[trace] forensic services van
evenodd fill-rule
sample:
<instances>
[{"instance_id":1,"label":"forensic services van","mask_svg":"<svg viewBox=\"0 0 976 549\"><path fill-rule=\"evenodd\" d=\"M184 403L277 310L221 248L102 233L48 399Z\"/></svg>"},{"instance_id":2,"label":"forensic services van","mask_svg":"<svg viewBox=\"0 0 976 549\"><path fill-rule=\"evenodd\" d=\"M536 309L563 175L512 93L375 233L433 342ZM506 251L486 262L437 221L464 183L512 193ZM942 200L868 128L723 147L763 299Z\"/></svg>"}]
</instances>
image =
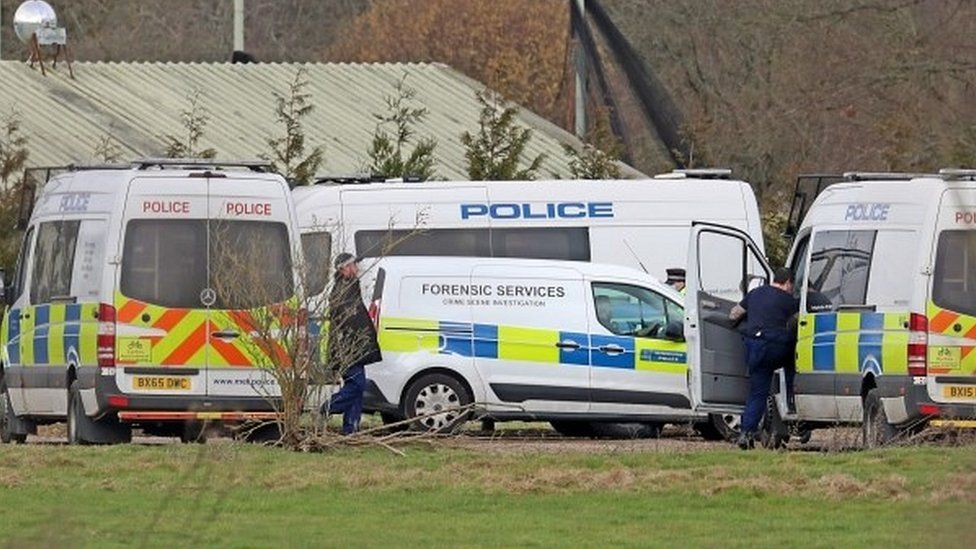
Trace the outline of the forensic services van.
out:
<instances>
[{"instance_id":1,"label":"forensic services van","mask_svg":"<svg viewBox=\"0 0 976 549\"><path fill-rule=\"evenodd\" d=\"M749 234L756 242L762 243L761 221L754 193L748 183L732 179L730 170L688 170L664 174L650 180L562 181L365 182L331 179L293 190L308 264L328 266L330 256L347 251L363 258L425 255L548 259L607 263L641 269L661 279L668 268L683 267L687 260L688 234L693 220L705 220L735 227ZM319 276L321 288L327 281Z\"/></svg>"},{"instance_id":2,"label":"forensic services van","mask_svg":"<svg viewBox=\"0 0 976 549\"><path fill-rule=\"evenodd\" d=\"M944 170L934 175L847 173L816 196L796 234L789 262L796 274L796 290L801 303L796 347L795 408L787 402L784 376L776 381L775 403L765 421L774 446L787 439L789 422L800 422L807 428L845 423L861 424L866 447L879 446L928 424L976 427L976 170ZM738 412L746 399L748 381L739 336L728 323L728 312L748 288L767 282L770 272L757 245L742 230L706 224L696 224L690 242L686 331L689 348L692 400L698 410Z\"/></svg>"},{"instance_id":3,"label":"forensic services van","mask_svg":"<svg viewBox=\"0 0 976 549\"><path fill-rule=\"evenodd\" d=\"M40 424L67 420L70 443L127 441L135 425L150 433L183 434L187 423L240 421L273 418L273 400L279 393L275 379L267 370L269 348L252 338L254 313L291 300L296 288L292 251L299 249L295 215L286 181L257 163L150 159L112 168L70 169L41 186L5 296L8 307L0 330L2 439L22 441Z\"/></svg>"},{"instance_id":4,"label":"forensic services van","mask_svg":"<svg viewBox=\"0 0 976 549\"><path fill-rule=\"evenodd\" d=\"M376 323L384 361L367 366L367 407L401 418L416 418L421 429L449 430L466 417L459 408L475 403L474 414L501 420L545 420L565 435L582 436L609 434L623 423L640 426L630 436L654 436L665 422L700 423L699 428L709 429L708 417L692 413L687 393L685 344L680 334L684 315L681 294L640 271L618 266L578 262L497 258L387 257L378 262L371 306Z\"/></svg>"}]
</instances>

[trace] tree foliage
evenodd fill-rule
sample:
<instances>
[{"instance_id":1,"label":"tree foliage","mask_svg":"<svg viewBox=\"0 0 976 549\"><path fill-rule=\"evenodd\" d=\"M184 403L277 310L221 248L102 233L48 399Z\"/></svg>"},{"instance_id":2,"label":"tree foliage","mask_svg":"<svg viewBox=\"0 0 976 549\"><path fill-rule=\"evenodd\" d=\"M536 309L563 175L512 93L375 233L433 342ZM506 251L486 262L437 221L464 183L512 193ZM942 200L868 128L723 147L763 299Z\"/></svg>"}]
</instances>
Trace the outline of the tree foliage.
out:
<instances>
[{"instance_id":1,"label":"tree foliage","mask_svg":"<svg viewBox=\"0 0 976 549\"><path fill-rule=\"evenodd\" d=\"M373 2L368 10L350 20L338 33L334 44L324 51L329 60L360 62L442 62L500 92L508 99L562 124L568 123L565 99L569 14L567 0L399 0Z\"/></svg>"},{"instance_id":2,"label":"tree foliage","mask_svg":"<svg viewBox=\"0 0 976 549\"><path fill-rule=\"evenodd\" d=\"M406 74L394 86L395 94L385 97L386 113L373 115L378 122L367 155L369 159L366 169L372 174L380 174L387 178L396 178L412 176L425 180L434 177L436 140L428 137L419 139L405 159L405 148L412 142L415 135L415 127L423 122L429 113L426 108L409 106L416 96L416 90L406 85ZM393 135L385 129L389 126L394 126Z\"/></svg>"},{"instance_id":3,"label":"tree foliage","mask_svg":"<svg viewBox=\"0 0 976 549\"><path fill-rule=\"evenodd\" d=\"M216 156L217 152L214 148L199 149L199 144L204 135L210 116L206 109L201 103L202 92L198 90L188 96L188 108L180 112L181 122L186 132L185 136L164 135L165 147L165 155L170 158L200 158L211 159Z\"/></svg>"},{"instance_id":4,"label":"tree foliage","mask_svg":"<svg viewBox=\"0 0 976 549\"><path fill-rule=\"evenodd\" d=\"M621 145L612 132L606 116L601 116L596 118L594 125L589 133L587 140L580 151L569 145L564 145L564 150L570 158L569 165L573 178L594 180L601 179L620 179L620 168L619 163L621 151Z\"/></svg>"},{"instance_id":5,"label":"tree foliage","mask_svg":"<svg viewBox=\"0 0 976 549\"><path fill-rule=\"evenodd\" d=\"M490 90L477 92L477 100L481 106L478 134L472 134L466 131L461 136L461 141L465 148L468 173L471 180L532 180L546 156L541 154L529 160L528 164L522 167L522 160L525 150L531 139L532 133L530 129L519 126L517 122L518 107L507 105L499 94Z\"/></svg>"},{"instance_id":6,"label":"tree foliage","mask_svg":"<svg viewBox=\"0 0 976 549\"><path fill-rule=\"evenodd\" d=\"M28 139L21 129L21 121L19 113L13 111L4 116L0 121L0 183L5 191L8 187L8 179L22 171L29 157L29 152L27 147Z\"/></svg>"},{"instance_id":7,"label":"tree foliage","mask_svg":"<svg viewBox=\"0 0 976 549\"><path fill-rule=\"evenodd\" d=\"M306 155L306 137L302 122L314 109L310 93L306 91L308 84L306 68L299 68L289 86L287 94L275 93L275 116L278 123L284 127L284 135L277 137L270 137L266 140L271 153L262 154L261 158L271 163L274 170L290 180L300 184L310 184L323 160L324 152L322 146L316 146Z\"/></svg>"}]
</instances>

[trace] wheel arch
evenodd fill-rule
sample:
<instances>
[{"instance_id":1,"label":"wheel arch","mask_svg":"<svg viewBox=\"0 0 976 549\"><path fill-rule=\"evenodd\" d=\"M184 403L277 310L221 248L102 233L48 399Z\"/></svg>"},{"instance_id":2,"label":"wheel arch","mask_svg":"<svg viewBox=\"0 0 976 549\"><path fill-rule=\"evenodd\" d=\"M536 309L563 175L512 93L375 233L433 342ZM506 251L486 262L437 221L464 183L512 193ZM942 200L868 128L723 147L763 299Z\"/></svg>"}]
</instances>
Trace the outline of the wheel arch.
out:
<instances>
[{"instance_id":1,"label":"wheel arch","mask_svg":"<svg viewBox=\"0 0 976 549\"><path fill-rule=\"evenodd\" d=\"M406 395L412 385L420 378L426 375L433 374L441 374L449 376L455 379L461 383L473 400L476 397L471 384L463 374L453 369L441 366L433 366L416 371L404 384L399 396L399 404L401 412L405 412L406 399Z\"/></svg>"}]
</instances>

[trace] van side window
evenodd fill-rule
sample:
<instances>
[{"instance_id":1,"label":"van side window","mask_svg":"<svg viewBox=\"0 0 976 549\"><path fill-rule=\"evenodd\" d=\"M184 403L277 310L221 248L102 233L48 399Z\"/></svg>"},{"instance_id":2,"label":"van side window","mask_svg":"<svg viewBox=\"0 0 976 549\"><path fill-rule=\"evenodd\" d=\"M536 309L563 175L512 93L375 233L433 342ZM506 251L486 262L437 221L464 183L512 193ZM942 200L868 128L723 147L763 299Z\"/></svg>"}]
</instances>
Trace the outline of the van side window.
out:
<instances>
[{"instance_id":1,"label":"van side window","mask_svg":"<svg viewBox=\"0 0 976 549\"><path fill-rule=\"evenodd\" d=\"M550 228L530 227L532 228L511 228L491 229L491 245L493 257L543 259L581 261L590 261L591 255L588 229L584 227Z\"/></svg>"},{"instance_id":2,"label":"van side window","mask_svg":"<svg viewBox=\"0 0 976 549\"><path fill-rule=\"evenodd\" d=\"M36 248L34 254L34 264L31 282L30 301L34 304L50 302L54 299L63 299L71 296L71 283L76 244L80 225L80 220L44 222L39 225Z\"/></svg>"},{"instance_id":3,"label":"van side window","mask_svg":"<svg viewBox=\"0 0 976 549\"><path fill-rule=\"evenodd\" d=\"M30 227L25 235L17 260L17 264L15 269L14 290L14 299L18 299L23 293L25 286L27 267L30 263L31 255L31 248L33 241L34 227Z\"/></svg>"},{"instance_id":4,"label":"van side window","mask_svg":"<svg viewBox=\"0 0 976 549\"><path fill-rule=\"evenodd\" d=\"M305 265L304 271L306 290L309 296L319 295L324 291L329 281L331 254L331 235L325 231L301 234L301 240Z\"/></svg>"},{"instance_id":5,"label":"van side window","mask_svg":"<svg viewBox=\"0 0 976 549\"><path fill-rule=\"evenodd\" d=\"M427 255L473 257L491 257L488 229L421 229L412 230L374 230L356 231L355 238L357 255L361 257L411 256L423 256Z\"/></svg>"},{"instance_id":6,"label":"van side window","mask_svg":"<svg viewBox=\"0 0 976 549\"><path fill-rule=\"evenodd\" d=\"M821 231L814 236L808 274L807 312L833 311L844 306L865 305L872 258L876 235L876 231L858 230Z\"/></svg>"},{"instance_id":7,"label":"van side window","mask_svg":"<svg viewBox=\"0 0 976 549\"><path fill-rule=\"evenodd\" d=\"M597 320L614 335L644 337L657 337L662 334L668 323L668 301L662 296L645 288L623 284L594 282L592 286ZM677 312L677 307L671 307L671 313Z\"/></svg>"},{"instance_id":8,"label":"van side window","mask_svg":"<svg viewBox=\"0 0 976 549\"><path fill-rule=\"evenodd\" d=\"M103 220L82 220L77 239L74 267L71 277L71 295L80 299L97 300L99 294L105 262L104 256L107 228L107 222Z\"/></svg>"}]
</instances>

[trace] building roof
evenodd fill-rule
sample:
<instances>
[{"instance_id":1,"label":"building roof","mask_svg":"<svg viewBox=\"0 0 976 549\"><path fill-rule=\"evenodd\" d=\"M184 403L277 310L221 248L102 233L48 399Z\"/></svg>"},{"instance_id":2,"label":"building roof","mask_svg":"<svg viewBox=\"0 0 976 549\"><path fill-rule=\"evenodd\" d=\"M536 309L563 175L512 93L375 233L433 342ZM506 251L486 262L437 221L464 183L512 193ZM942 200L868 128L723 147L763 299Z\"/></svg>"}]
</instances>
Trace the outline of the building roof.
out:
<instances>
[{"instance_id":1,"label":"building roof","mask_svg":"<svg viewBox=\"0 0 976 549\"><path fill-rule=\"evenodd\" d=\"M180 113L189 107L189 97L197 92L210 118L199 148L216 148L219 158L254 158L268 150L267 140L284 132L274 116L275 92L284 94L299 68L306 68L313 111L304 121L307 148L324 145L324 161L319 173L362 173L368 147L376 125L374 114L385 112L385 98L393 94L393 85L406 74L406 84L416 90L416 103L430 112L416 134L437 139L436 171L439 178L466 179L464 149L458 137L465 131L477 132L479 106L474 94L484 86L442 64L323 64L267 63L251 64L171 63L74 63L75 80L69 79L65 66L44 75L18 61L0 61L0 117L14 110L20 113L23 131L30 139L29 166L56 165L96 161L95 149L108 135L120 147L122 159L162 155L166 135L184 136ZM543 152L546 156L539 177L569 176L568 159L561 144L580 145L576 137L523 108L518 122L534 131L527 152L531 157ZM625 165L624 175L635 177L643 175Z\"/></svg>"}]
</instances>

